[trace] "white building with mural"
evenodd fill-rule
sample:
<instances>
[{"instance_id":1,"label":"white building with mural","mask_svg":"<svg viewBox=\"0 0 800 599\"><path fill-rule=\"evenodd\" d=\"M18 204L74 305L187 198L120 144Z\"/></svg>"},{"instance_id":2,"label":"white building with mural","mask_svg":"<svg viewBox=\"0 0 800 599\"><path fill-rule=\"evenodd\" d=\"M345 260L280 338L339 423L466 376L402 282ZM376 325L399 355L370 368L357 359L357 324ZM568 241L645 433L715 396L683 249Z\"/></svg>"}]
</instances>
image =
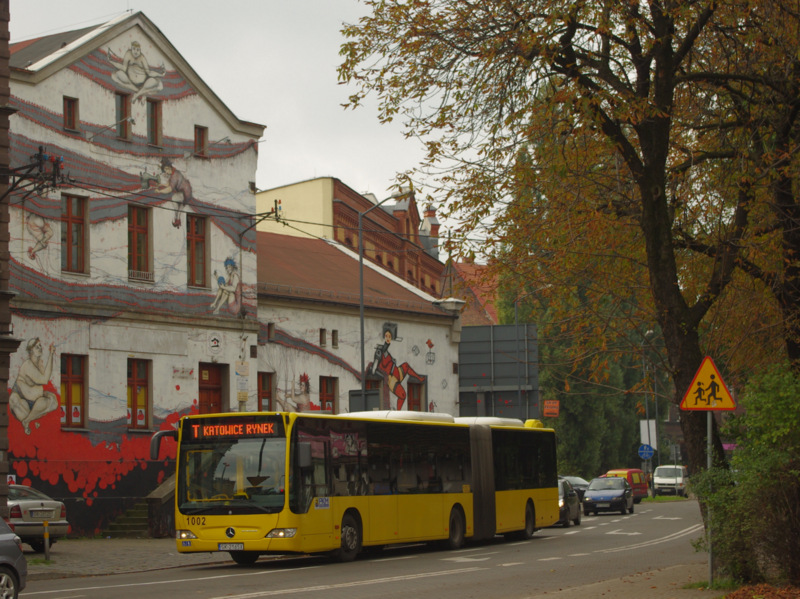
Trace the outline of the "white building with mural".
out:
<instances>
[{"instance_id":1,"label":"white building with mural","mask_svg":"<svg viewBox=\"0 0 800 599\"><path fill-rule=\"evenodd\" d=\"M148 447L150 434L186 413L256 408L257 336L255 197L251 191L263 126L238 119L203 81L150 20L136 12L98 26L11 44L11 116L10 279L13 336L22 342L11 360L9 376L9 478L31 485L66 501L74 531L93 535L131 503L162 482L170 472L172 448L166 448L163 461L149 462Z\"/></svg>"},{"instance_id":2,"label":"white building with mural","mask_svg":"<svg viewBox=\"0 0 800 599\"><path fill-rule=\"evenodd\" d=\"M464 302L438 299L369 261L364 261L362 302L359 255L335 240L283 235L259 230L258 307L260 326L258 356L259 407L265 409L343 413L368 409L410 410L458 415L458 347L461 333L460 308ZM362 380L365 388L374 391L369 403L360 403Z\"/></svg>"}]
</instances>

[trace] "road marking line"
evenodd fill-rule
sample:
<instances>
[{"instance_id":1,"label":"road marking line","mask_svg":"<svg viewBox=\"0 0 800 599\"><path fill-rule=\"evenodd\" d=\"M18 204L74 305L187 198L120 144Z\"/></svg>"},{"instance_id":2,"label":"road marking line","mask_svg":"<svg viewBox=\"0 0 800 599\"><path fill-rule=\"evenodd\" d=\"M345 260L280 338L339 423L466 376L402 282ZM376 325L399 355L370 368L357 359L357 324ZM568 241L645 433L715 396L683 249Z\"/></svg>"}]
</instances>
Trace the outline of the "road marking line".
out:
<instances>
[{"instance_id":1,"label":"road marking line","mask_svg":"<svg viewBox=\"0 0 800 599\"><path fill-rule=\"evenodd\" d=\"M399 582L406 582L412 580L468 573L488 569L475 567L418 574L356 581L344 583L293 588L287 589L263 591L236 595L225 595L211 599L256 599L264 597L275 596L286 594L292 594L307 593L317 591L327 591L335 589L340 589L352 587L358 587L376 584Z\"/></svg>"},{"instance_id":2,"label":"road marking line","mask_svg":"<svg viewBox=\"0 0 800 599\"><path fill-rule=\"evenodd\" d=\"M637 532L624 532L620 530L622 529L618 529L613 531L607 532L604 534L613 535L619 535L634 536L642 534L643 533Z\"/></svg>"},{"instance_id":3,"label":"road marking line","mask_svg":"<svg viewBox=\"0 0 800 599\"><path fill-rule=\"evenodd\" d=\"M655 539L631 545L610 549L597 550L596 552L607 553L634 550L671 541L699 531L703 529L703 524L698 524L659 539Z\"/></svg>"},{"instance_id":4,"label":"road marking line","mask_svg":"<svg viewBox=\"0 0 800 599\"><path fill-rule=\"evenodd\" d=\"M500 552L494 551L496 552L492 552L475 555L461 557L459 556L454 557L440 558L444 561L454 561L458 562L473 561L484 561L491 558L487 556L495 555Z\"/></svg>"},{"instance_id":5,"label":"road marking line","mask_svg":"<svg viewBox=\"0 0 800 599\"><path fill-rule=\"evenodd\" d=\"M307 566L289 570L279 570L252 572L241 573L241 571L231 574L220 575L201 577L195 577L171 580L133 583L125 584L100 585L66 589L71 592L118 588L131 588L149 586L177 584L183 584L189 582L211 580L219 580L227 578L239 578L245 576L259 576L267 574L275 574L288 571L295 572L303 570L315 569L321 566ZM24 596L62 594L64 590L28 592L27 589Z\"/></svg>"}]
</instances>

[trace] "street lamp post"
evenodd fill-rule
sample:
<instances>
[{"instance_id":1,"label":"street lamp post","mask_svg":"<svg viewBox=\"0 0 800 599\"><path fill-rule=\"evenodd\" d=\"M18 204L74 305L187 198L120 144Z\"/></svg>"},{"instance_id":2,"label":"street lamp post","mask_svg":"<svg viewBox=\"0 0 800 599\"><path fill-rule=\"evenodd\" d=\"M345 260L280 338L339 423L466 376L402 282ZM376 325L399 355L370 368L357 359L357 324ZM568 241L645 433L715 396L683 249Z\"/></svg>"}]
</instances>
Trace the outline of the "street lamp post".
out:
<instances>
[{"instance_id":1,"label":"street lamp post","mask_svg":"<svg viewBox=\"0 0 800 599\"><path fill-rule=\"evenodd\" d=\"M364 255L363 238L363 217L370 212L380 206L387 201L394 197L390 196L366 210L358 213L358 242L359 264L359 291L360 323L360 363L361 367L360 371L361 381L361 400L366 410L366 384L365 361L365 324L364 287L364 263L363 259Z\"/></svg>"},{"instance_id":2,"label":"street lamp post","mask_svg":"<svg viewBox=\"0 0 800 599\"><path fill-rule=\"evenodd\" d=\"M655 361L653 364L654 387L653 391L655 412L655 424L656 446L658 449L657 465L660 466L661 464L661 460L659 434L659 417L657 395L657 374L655 365Z\"/></svg>"},{"instance_id":3,"label":"street lamp post","mask_svg":"<svg viewBox=\"0 0 800 599\"><path fill-rule=\"evenodd\" d=\"M643 395L645 408L647 435L647 443L650 448L652 448L651 435L649 417L649 402L647 397L646 380L647 371L646 366L645 344L649 335L653 333L653 330L648 330L643 337L641 346L642 350L643 381ZM652 458L648 458L648 462L650 462L650 466L649 470L652 471Z\"/></svg>"}]
</instances>

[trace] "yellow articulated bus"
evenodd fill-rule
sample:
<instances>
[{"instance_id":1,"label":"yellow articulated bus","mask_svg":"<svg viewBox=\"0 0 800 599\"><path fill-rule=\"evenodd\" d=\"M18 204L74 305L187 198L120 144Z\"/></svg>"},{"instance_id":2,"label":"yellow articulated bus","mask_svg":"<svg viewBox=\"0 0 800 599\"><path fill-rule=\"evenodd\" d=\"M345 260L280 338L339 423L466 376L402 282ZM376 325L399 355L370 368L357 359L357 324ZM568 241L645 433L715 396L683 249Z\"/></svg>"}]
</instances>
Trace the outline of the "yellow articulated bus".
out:
<instances>
[{"instance_id":1,"label":"yellow articulated bus","mask_svg":"<svg viewBox=\"0 0 800 599\"><path fill-rule=\"evenodd\" d=\"M252 564L263 554L301 554L327 552L341 561L353 560L363 548L436 540L455 550L469 540L484 540L503 533L529 539L537 529L554 524L559 519L555 433L537 421L493 418L454 418L448 415L411 412L368 412L339 415L258 412L186 416L175 430L156 432L151 443L151 458L158 459L162 439L167 436L177 440L175 507L176 546L179 552L228 552L237 564Z\"/></svg>"}]
</instances>

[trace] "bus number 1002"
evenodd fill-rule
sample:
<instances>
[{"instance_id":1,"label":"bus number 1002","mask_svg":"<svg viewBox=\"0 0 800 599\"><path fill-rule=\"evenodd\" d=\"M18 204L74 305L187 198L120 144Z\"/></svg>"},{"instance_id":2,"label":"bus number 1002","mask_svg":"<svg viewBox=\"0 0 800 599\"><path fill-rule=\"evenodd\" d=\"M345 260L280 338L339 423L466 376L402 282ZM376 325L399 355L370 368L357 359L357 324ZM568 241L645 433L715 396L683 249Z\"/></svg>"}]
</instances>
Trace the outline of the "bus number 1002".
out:
<instances>
[{"instance_id":1,"label":"bus number 1002","mask_svg":"<svg viewBox=\"0 0 800 599\"><path fill-rule=\"evenodd\" d=\"M204 526L206 522L204 521L206 520L204 516L190 516L186 519L189 525L193 525Z\"/></svg>"}]
</instances>

